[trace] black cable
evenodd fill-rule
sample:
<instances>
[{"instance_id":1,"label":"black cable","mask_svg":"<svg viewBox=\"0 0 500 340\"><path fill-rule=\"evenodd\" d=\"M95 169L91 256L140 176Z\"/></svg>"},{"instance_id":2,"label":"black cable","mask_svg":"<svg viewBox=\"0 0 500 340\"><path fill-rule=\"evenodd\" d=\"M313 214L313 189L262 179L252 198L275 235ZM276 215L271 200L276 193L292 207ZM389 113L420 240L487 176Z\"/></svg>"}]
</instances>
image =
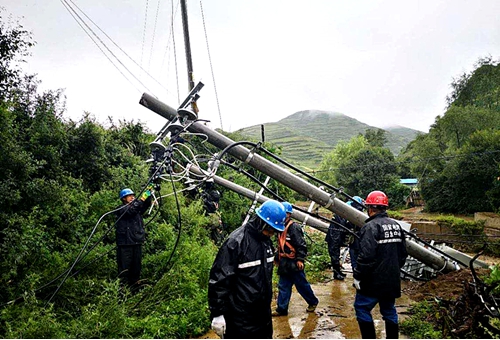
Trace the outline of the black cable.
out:
<instances>
[{"instance_id":1,"label":"black cable","mask_svg":"<svg viewBox=\"0 0 500 340\"><path fill-rule=\"evenodd\" d=\"M87 246L91 238L95 234L96 229L103 217L112 212L114 212L120 209L124 209L122 206L109 212L103 215L98 222L92 231L90 236L87 239L85 243L77 257L69 269L65 271L62 275L65 275L63 279L55 291L46 303L45 308L51 301L60 289L68 277L69 274L80 260L81 255ZM148 180L146 184L138 195L139 198L147 188L150 182L152 182L156 175L160 170L164 164L166 160L164 160L151 176ZM105 234L114 227L117 223L126 213L130 207L130 203L126 205L126 208L111 227L107 230ZM94 243L94 248L96 245Z\"/></svg>"}]
</instances>

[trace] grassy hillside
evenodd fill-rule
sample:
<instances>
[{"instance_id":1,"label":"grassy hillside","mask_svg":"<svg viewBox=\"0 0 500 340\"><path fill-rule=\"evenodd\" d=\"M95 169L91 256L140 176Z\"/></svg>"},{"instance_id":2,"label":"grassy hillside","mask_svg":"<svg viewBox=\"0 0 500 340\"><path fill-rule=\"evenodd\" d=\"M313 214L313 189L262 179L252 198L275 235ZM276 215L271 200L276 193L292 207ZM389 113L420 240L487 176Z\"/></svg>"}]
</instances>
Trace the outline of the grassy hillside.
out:
<instances>
[{"instance_id":1,"label":"grassy hillside","mask_svg":"<svg viewBox=\"0 0 500 340\"><path fill-rule=\"evenodd\" d=\"M295 113L277 122L264 124L266 141L272 142L282 147L282 154L283 158L299 166L310 169L316 169L319 165L324 154L330 151L341 140L347 141L359 133L364 134L366 130L373 127L340 113L314 110L308 110ZM388 129L386 134L388 141L387 145L396 155L407 143L415 138L417 131L402 127ZM261 140L261 125L255 125L237 131L237 132L254 140Z\"/></svg>"}]
</instances>

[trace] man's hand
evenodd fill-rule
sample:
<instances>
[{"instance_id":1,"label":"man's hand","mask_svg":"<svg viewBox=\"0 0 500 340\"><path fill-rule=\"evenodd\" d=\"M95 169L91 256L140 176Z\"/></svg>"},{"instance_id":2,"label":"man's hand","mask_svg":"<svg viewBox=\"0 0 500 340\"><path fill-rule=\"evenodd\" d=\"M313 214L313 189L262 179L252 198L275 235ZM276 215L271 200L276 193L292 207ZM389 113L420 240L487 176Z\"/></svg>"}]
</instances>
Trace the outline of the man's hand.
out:
<instances>
[{"instance_id":1,"label":"man's hand","mask_svg":"<svg viewBox=\"0 0 500 340\"><path fill-rule=\"evenodd\" d=\"M150 190L145 190L141 195L139 199L142 201L144 201L149 197L150 197L152 193L151 192Z\"/></svg>"},{"instance_id":2,"label":"man's hand","mask_svg":"<svg viewBox=\"0 0 500 340\"><path fill-rule=\"evenodd\" d=\"M353 286L358 290L360 290L361 289L360 284L360 280L354 279Z\"/></svg>"},{"instance_id":3,"label":"man's hand","mask_svg":"<svg viewBox=\"0 0 500 340\"><path fill-rule=\"evenodd\" d=\"M303 270L304 269L304 265L303 261L298 260L297 263L297 267L299 270Z\"/></svg>"},{"instance_id":4,"label":"man's hand","mask_svg":"<svg viewBox=\"0 0 500 340\"><path fill-rule=\"evenodd\" d=\"M224 317L225 316L221 315L214 318L213 319L211 325L211 327L220 338L223 338L223 336L225 333L226 326L226 322Z\"/></svg>"}]
</instances>

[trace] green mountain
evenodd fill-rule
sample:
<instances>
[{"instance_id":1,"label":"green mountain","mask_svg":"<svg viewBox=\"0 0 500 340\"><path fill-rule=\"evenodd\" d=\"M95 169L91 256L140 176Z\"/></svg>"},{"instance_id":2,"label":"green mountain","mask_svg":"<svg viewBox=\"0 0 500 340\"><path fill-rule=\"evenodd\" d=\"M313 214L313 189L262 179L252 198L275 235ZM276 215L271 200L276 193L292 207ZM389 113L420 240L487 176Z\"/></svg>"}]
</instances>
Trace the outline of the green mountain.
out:
<instances>
[{"instance_id":1,"label":"green mountain","mask_svg":"<svg viewBox=\"0 0 500 340\"><path fill-rule=\"evenodd\" d=\"M354 136L365 133L367 129L375 128L343 114L334 112L314 110L307 110L297 112L277 122L264 124L265 137L266 141L274 143L282 148L282 158L298 166L310 169L317 169L325 153L329 153L340 140L347 141ZM387 146L394 154L398 154L408 143L416 137L418 131L400 126L386 129ZM255 125L235 131L253 140L261 140L261 125Z\"/></svg>"}]
</instances>

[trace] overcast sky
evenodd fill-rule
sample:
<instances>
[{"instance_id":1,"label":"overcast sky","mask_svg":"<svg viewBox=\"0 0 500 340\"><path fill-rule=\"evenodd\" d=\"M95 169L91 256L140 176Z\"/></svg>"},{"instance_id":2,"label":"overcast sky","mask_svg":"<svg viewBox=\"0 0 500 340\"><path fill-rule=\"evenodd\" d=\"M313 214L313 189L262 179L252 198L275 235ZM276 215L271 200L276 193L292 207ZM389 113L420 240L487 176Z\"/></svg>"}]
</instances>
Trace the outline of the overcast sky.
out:
<instances>
[{"instance_id":1,"label":"overcast sky","mask_svg":"<svg viewBox=\"0 0 500 340\"><path fill-rule=\"evenodd\" d=\"M189 23L195 82L201 81L205 84L198 102L200 118L211 120L212 126L231 131L251 125L277 121L300 110L313 109L339 112L374 126L400 125L427 132L437 116L443 114L453 78L470 71L480 57L491 56L496 60L500 59L500 0L344 1L331 0L287 1L259 0L228 0L188 1ZM143 91L152 94L175 109L188 93L187 76L179 3L167 0L64 0L78 7L100 27L90 26L106 46L102 48L120 71L108 59L73 18L60 0L1 0L7 14L11 14L33 33L37 44L24 68L27 73L37 73L44 89L64 88L67 99L67 118L80 119L85 111L91 112L103 123L107 117L145 122L155 133L165 124L165 119L138 104ZM108 52L107 47L118 58L119 62ZM91 25L83 13L77 13ZM99 28L113 40L108 40Z\"/></svg>"}]
</instances>

